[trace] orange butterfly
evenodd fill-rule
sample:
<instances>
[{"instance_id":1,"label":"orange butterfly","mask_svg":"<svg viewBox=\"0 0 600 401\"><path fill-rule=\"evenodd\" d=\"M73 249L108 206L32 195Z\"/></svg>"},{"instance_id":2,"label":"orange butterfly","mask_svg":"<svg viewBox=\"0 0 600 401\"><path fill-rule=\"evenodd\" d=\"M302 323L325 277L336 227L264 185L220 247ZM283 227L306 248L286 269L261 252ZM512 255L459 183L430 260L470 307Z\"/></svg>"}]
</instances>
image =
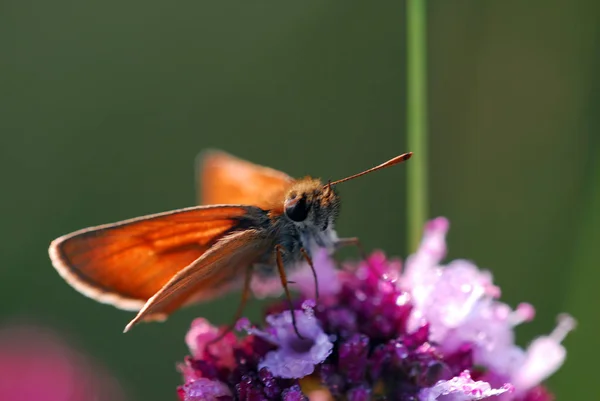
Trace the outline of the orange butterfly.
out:
<instances>
[{"instance_id":1,"label":"orange butterfly","mask_svg":"<svg viewBox=\"0 0 600 401\"><path fill-rule=\"evenodd\" d=\"M342 245L358 243L355 238L339 239L333 227L339 210L339 198L334 189L337 184L410 159L412 152L400 155L380 165L344 179L323 184L320 180L308 177L296 180L281 172L244 161L222 152L212 151L203 154L199 161L199 194L205 205L145 216L110 224L83 229L58 238L51 243L49 253L52 263L62 277L77 290L90 298L127 310L138 311L137 316L126 326L125 332L140 321L164 320L170 313L183 306L210 299L235 288L243 287L242 302L238 311L238 318L249 294L250 280L254 270L271 277L278 271L289 301L286 273L305 260L313 269L311 256L319 246L331 252Z\"/></svg>"}]
</instances>

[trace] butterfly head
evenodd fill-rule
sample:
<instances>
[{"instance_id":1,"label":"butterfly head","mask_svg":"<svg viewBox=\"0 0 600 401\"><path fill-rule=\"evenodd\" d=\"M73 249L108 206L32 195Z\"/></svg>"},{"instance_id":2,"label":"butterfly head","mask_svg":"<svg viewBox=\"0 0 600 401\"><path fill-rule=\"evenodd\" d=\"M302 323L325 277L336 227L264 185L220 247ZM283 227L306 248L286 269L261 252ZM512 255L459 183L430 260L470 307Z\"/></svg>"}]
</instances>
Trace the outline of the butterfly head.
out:
<instances>
[{"instance_id":1,"label":"butterfly head","mask_svg":"<svg viewBox=\"0 0 600 401\"><path fill-rule=\"evenodd\" d=\"M324 184L319 180L308 177L303 179L296 181L287 192L284 202L284 213L286 217L298 225L313 228L324 231L332 226L339 213L340 201L333 187Z\"/></svg>"}]
</instances>

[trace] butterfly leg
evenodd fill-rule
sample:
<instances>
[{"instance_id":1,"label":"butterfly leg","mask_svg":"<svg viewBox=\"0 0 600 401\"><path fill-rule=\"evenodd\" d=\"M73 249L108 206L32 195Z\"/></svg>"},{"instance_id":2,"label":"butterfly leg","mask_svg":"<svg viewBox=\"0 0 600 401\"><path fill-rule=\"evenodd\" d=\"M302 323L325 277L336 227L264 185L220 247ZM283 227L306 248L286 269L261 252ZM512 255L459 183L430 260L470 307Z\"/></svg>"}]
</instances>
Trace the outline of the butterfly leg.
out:
<instances>
[{"instance_id":1,"label":"butterfly leg","mask_svg":"<svg viewBox=\"0 0 600 401\"><path fill-rule=\"evenodd\" d=\"M362 258L366 261L367 259L367 255L365 250L360 241L357 237L354 237L350 238L339 238L335 245L336 250L341 248L345 246L356 246Z\"/></svg>"},{"instance_id":2,"label":"butterfly leg","mask_svg":"<svg viewBox=\"0 0 600 401\"><path fill-rule=\"evenodd\" d=\"M371 262L370 262L367 254L360 240L356 237L349 238L339 238L335 245L335 249L337 250L345 246L356 246L363 261L369 266L371 266ZM339 261L337 266L340 266Z\"/></svg>"},{"instance_id":3,"label":"butterfly leg","mask_svg":"<svg viewBox=\"0 0 600 401\"><path fill-rule=\"evenodd\" d=\"M305 339L299 332L297 326L294 307L288 286L288 283L284 268L282 256L282 246L278 244L275 246L276 258L277 265L282 285L284 289L290 308L293 326L295 332L300 339Z\"/></svg>"},{"instance_id":4,"label":"butterfly leg","mask_svg":"<svg viewBox=\"0 0 600 401\"><path fill-rule=\"evenodd\" d=\"M250 287L253 269L253 265L250 265L246 270L243 290L242 292L242 296L233 320L231 324L224 329L216 338L208 342L208 346L218 342L223 339L226 334L232 331L235 327L237 322L241 318L246 305L250 295Z\"/></svg>"},{"instance_id":5,"label":"butterfly leg","mask_svg":"<svg viewBox=\"0 0 600 401\"><path fill-rule=\"evenodd\" d=\"M310 267L311 268L314 279L315 285L315 301L318 302L319 298L319 290L317 274L311 258L303 247L301 250L302 255L306 260Z\"/></svg>"}]
</instances>

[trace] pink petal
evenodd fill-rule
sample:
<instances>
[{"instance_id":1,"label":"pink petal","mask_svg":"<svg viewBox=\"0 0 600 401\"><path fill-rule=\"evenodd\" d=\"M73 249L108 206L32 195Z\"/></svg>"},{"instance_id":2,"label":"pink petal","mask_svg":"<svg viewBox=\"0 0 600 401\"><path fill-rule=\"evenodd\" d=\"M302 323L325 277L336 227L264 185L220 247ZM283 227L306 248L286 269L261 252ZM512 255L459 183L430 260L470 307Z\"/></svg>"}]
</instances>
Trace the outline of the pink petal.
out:
<instances>
[{"instance_id":1,"label":"pink petal","mask_svg":"<svg viewBox=\"0 0 600 401\"><path fill-rule=\"evenodd\" d=\"M208 344L220 335L220 330L216 327L212 325L204 318L197 318L192 322L191 327L185 338L186 343L192 355L196 359L204 359ZM219 342L211 344L209 350L210 354L218 358L220 363L224 366L233 366L235 362L233 355L233 346L237 341L234 333L227 333Z\"/></svg>"}]
</instances>

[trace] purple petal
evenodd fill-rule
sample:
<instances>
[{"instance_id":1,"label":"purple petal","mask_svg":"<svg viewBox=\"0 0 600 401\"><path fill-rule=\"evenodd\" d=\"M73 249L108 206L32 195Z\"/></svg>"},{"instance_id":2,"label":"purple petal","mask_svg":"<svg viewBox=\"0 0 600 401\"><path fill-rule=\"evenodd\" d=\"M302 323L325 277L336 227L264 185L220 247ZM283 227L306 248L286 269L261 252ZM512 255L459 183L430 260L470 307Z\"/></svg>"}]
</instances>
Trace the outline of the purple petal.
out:
<instances>
[{"instance_id":1,"label":"purple petal","mask_svg":"<svg viewBox=\"0 0 600 401\"><path fill-rule=\"evenodd\" d=\"M487 299L478 302L468 319L460 326L448 332L441 342L442 349L447 353L455 353L463 344L471 344L473 352L473 362L492 370L497 375L503 377L509 377L514 368L520 364L524 357L524 351L514 343L514 312L505 304Z\"/></svg>"},{"instance_id":2,"label":"purple petal","mask_svg":"<svg viewBox=\"0 0 600 401\"><path fill-rule=\"evenodd\" d=\"M566 355L566 349L560 344L569 331L573 330L576 324L573 318L567 315L564 315L559 318L559 323L553 332L548 336L543 336L536 339L530 344L526 351L525 358L512 377L511 380L519 392L527 391L540 383L556 371L564 362Z\"/></svg>"},{"instance_id":3,"label":"purple petal","mask_svg":"<svg viewBox=\"0 0 600 401\"><path fill-rule=\"evenodd\" d=\"M439 217L432 220L428 221L424 229L424 233L419 248L416 253L407 259L406 271L405 275L411 276L411 270L415 270L415 274L425 266L435 266L446 256L447 248L445 240L446 235L449 229L449 221L443 217Z\"/></svg>"},{"instance_id":4,"label":"purple petal","mask_svg":"<svg viewBox=\"0 0 600 401\"><path fill-rule=\"evenodd\" d=\"M507 384L498 389L492 389L489 383L482 381L473 381L468 371L463 371L460 375L448 380L444 380L440 381L432 387L421 390L418 397L422 401L461 401L480 400L488 397L513 391L512 386Z\"/></svg>"},{"instance_id":5,"label":"purple petal","mask_svg":"<svg viewBox=\"0 0 600 401\"><path fill-rule=\"evenodd\" d=\"M299 331L304 338L300 339L294 330L290 311L286 311L280 314L267 316L267 321L274 331L273 336L265 336L279 347L275 350L267 353L264 358L259 364L259 368L267 367L276 377L287 378L301 378L312 373L316 365L324 361L332 351L333 345L328 335L323 332L316 318L301 311L294 311Z\"/></svg>"},{"instance_id":6,"label":"purple petal","mask_svg":"<svg viewBox=\"0 0 600 401\"><path fill-rule=\"evenodd\" d=\"M475 265L470 262L462 260L455 260L443 269L436 269L437 279L431 281L427 288L416 289L419 296L414 298L415 309L413 313L417 313L429 322L431 329L431 337L433 341L441 342L448 331L463 324L476 307L478 302L486 295L488 289L494 287L489 273L480 271Z\"/></svg>"},{"instance_id":7,"label":"purple petal","mask_svg":"<svg viewBox=\"0 0 600 401\"><path fill-rule=\"evenodd\" d=\"M427 311L425 307L430 296L433 292L437 284L442 273L438 265L446 253L446 246L445 239L449 226L447 219L440 217L427 223L420 246L416 253L408 257L405 266L404 274L397 284L403 289L411 294L412 301L415 307L411 314L408 327L409 331L428 323L427 317L424 315Z\"/></svg>"},{"instance_id":8,"label":"purple petal","mask_svg":"<svg viewBox=\"0 0 600 401\"><path fill-rule=\"evenodd\" d=\"M329 255L326 249L320 248L313 254L313 263L318 282L319 290L319 294L322 296L334 295L338 293L341 287L341 283L338 275L338 271L333 259ZM290 275L290 279L295 282L294 288L298 289L303 296L311 298L315 297L315 282L313 274L308 264L306 264Z\"/></svg>"},{"instance_id":9,"label":"purple petal","mask_svg":"<svg viewBox=\"0 0 600 401\"><path fill-rule=\"evenodd\" d=\"M201 378L183 386L184 396L184 401L220 401L227 398L224 397L232 397L232 393L226 384L219 381L206 379L207 378Z\"/></svg>"}]
</instances>

